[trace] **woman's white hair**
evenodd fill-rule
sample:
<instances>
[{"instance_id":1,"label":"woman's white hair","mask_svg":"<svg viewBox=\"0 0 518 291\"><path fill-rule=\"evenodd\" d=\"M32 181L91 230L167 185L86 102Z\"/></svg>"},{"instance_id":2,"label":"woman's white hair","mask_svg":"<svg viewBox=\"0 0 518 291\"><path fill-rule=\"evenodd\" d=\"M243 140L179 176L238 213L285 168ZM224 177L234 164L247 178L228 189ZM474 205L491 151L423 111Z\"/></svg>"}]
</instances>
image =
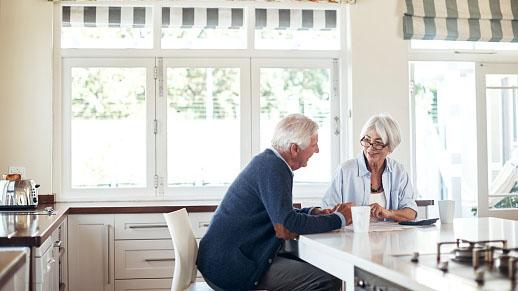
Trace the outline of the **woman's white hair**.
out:
<instances>
[{"instance_id":1,"label":"woman's white hair","mask_svg":"<svg viewBox=\"0 0 518 291\"><path fill-rule=\"evenodd\" d=\"M399 125L389 114L385 113L380 113L369 118L369 119L364 125L362 129L360 134L360 138L363 138L369 131L374 130L381 138L383 143L386 144L391 152L400 144L401 140L401 133Z\"/></svg>"},{"instance_id":2,"label":"woman's white hair","mask_svg":"<svg viewBox=\"0 0 518 291\"><path fill-rule=\"evenodd\" d=\"M279 151L290 151L290 144L297 144L302 150L309 146L313 135L317 134L318 128L318 124L309 118L301 114L292 114L283 118L277 125L273 136L271 142L272 147Z\"/></svg>"}]
</instances>

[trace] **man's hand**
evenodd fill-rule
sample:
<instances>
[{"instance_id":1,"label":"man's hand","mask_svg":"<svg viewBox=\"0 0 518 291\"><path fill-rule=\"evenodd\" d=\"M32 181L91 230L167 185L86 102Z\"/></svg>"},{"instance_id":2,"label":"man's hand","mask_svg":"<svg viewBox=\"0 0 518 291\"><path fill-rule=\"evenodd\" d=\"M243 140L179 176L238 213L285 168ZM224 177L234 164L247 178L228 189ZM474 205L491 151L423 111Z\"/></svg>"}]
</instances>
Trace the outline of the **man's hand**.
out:
<instances>
[{"instance_id":1,"label":"man's hand","mask_svg":"<svg viewBox=\"0 0 518 291\"><path fill-rule=\"evenodd\" d=\"M391 211L384 208L377 203L374 203L370 205L371 209L370 213L372 218L381 219L390 219L392 218L392 214Z\"/></svg>"},{"instance_id":2,"label":"man's hand","mask_svg":"<svg viewBox=\"0 0 518 291\"><path fill-rule=\"evenodd\" d=\"M346 222L346 225L350 225L352 223L352 219L351 208L353 205L352 203L348 202L349 203L345 203L337 204L334 209L334 210L341 213L345 218Z\"/></svg>"},{"instance_id":3,"label":"man's hand","mask_svg":"<svg viewBox=\"0 0 518 291\"><path fill-rule=\"evenodd\" d=\"M312 209L311 215L323 215L330 214L334 212L334 209L329 208L325 209L323 209L319 207L316 207Z\"/></svg>"},{"instance_id":4,"label":"man's hand","mask_svg":"<svg viewBox=\"0 0 518 291\"><path fill-rule=\"evenodd\" d=\"M287 240L292 240L298 238L299 235L297 233L291 232L281 224L275 224L274 227L274 229L276 233L276 237L280 239Z\"/></svg>"}]
</instances>

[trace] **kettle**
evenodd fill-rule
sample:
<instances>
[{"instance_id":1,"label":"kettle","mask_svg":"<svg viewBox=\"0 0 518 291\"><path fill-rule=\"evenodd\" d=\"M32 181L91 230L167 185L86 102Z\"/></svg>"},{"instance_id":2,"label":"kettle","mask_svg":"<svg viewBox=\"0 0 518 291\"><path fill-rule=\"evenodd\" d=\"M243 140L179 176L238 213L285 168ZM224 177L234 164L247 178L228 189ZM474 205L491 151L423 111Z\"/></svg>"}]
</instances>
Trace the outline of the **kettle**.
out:
<instances>
[{"instance_id":1,"label":"kettle","mask_svg":"<svg viewBox=\"0 0 518 291\"><path fill-rule=\"evenodd\" d=\"M34 180L0 180L0 209L23 209L36 208L38 204L38 189L40 185L36 184Z\"/></svg>"}]
</instances>

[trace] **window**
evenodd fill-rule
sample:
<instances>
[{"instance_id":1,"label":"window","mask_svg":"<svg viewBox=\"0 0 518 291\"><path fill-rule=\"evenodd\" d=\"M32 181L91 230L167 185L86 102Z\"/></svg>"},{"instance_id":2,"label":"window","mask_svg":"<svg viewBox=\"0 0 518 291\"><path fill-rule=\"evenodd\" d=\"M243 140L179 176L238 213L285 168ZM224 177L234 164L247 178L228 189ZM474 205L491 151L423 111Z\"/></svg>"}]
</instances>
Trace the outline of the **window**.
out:
<instances>
[{"instance_id":1,"label":"window","mask_svg":"<svg viewBox=\"0 0 518 291\"><path fill-rule=\"evenodd\" d=\"M304 113L319 123L319 153L312 158L309 167L296 171L294 196L314 197L325 191L333 171L339 165L341 148L340 141L340 111L339 76L342 51L339 36L344 30L337 25L341 19L338 6L318 4L313 10L307 4L298 9L257 8L254 3L239 3L205 6L180 1L173 5L151 4L147 6L134 6L127 2L115 7L97 3L89 5L58 4L62 26L60 34L62 66L62 141L62 194L67 200L96 199L122 200L133 199L219 199L243 167L257 154L269 146L275 124L283 117L292 113ZM258 10L265 12L266 18L256 15ZM257 38L251 42L249 36ZM255 22L261 20L261 27Z\"/></svg>"},{"instance_id":2,"label":"window","mask_svg":"<svg viewBox=\"0 0 518 291\"><path fill-rule=\"evenodd\" d=\"M149 77L153 73L154 61L139 59L96 60L66 59L63 66L64 86L64 123L64 189L75 190L79 196L97 192L115 191L140 196L148 195L153 192L152 174L155 167L151 148L153 136L150 126L150 119L154 114L154 84Z\"/></svg>"},{"instance_id":3,"label":"window","mask_svg":"<svg viewBox=\"0 0 518 291\"><path fill-rule=\"evenodd\" d=\"M106 6L63 6L62 13L61 42L61 48L152 48L152 34L153 30L152 23L153 16L151 7L133 7L129 6L125 7L121 6L110 7Z\"/></svg>"},{"instance_id":4,"label":"window","mask_svg":"<svg viewBox=\"0 0 518 291\"><path fill-rule=\"evenodd\" d=\"M518 208L518 140L517 136L518 122L517 118L518 100L518 69L517 72L512 74L491 73L485 74L485 88L487 131L488 163L488 175L489 195L488 208L496 210L510 208Z\"/></svg>"},{"instance_id":5,"label":"window","mask_svg":"<svg viewBox=\"0 0 518 291\"><path fill-rule=\"evenodd\" d=\"M486 50L505 51L518 50L518 43L492 42L484 42L462 41L431 40L411 40L411 48L418 50L427 50L425 49L434 50L465 50L469 51Z\"/></svg>"},{"instance_id":6,"label":"window","mask_svg":"<svg viewBox=\"0 0 518 291\"><path fill-rule=\"evenodd\" d=\"M435 200L452 199L456 200L456 211L458 216L472 216L472 209L476 207L477 194L476 163L476 125L475 103L476 99L475 86L475 64L471 62L411 62L412 75L415 126L415 186L419 199L431 199Z\"/></svg>"},{"instance_id":7,"label":"window","mask_svg":"<svg viewBox=\"0 0 518 291\"><path fill-rule=\"evenodd\" d=\"M329 149L331 144L330 138L331 112L331 68L291 68L260 68L260 145L262 149L269 147L271 138L276 124L281 118L293 112L300 112L316 121L319 126L319 146L323 149ZM311 167L301 168L294 177L295 182L307 183L330 182L329 172L321 170L331 168L330 156L323 151L323 154L316 154L309 162Z\"/></svg>"},{"instance_id":8,"label":"window","mask_svg":"<svg viewBox=\"0 0 518 291\"><path fill-rule=\"evenodd\" d=\"M339 49L339 36L337 26L337 10L316 10L294 9L258 9L255 9L255 38L256 48L261 49L311 49L334 50Z\"/></svg>"},{"instance_id":9,"label":"window","mask_svg":"<svg viewBox=\"0 0 518 291\"><path fill-rule=\"evenodd\" d=\"M202 49L206 48L221 49L242 49L246 48L246 30L244 25L245 21L244 8L204 8L182 7L162 7L162 48L177 49Z\"/></svg>"},{"instance_id":10,"label":"window","mask_svg":"<svg viewBox=\"0 0 518 291\"><path fill-rule=\"evenodd\" d=\"M166 70L167 82L167 151L168 155L167 164L167 186L222 186L230 184L240 169L241 148L240 144L241 104L242 93L241 86L241 67L233 67L230 62L223 62L221 67L204 63L197 66L192 66L197 60L190 60L187 68L175 62L169 62Z\"/></svg>"},{"instance_id":11,"label":"window","mask_svg":"<svg viewBox=\"0 0 518 291\"><path fill-rule=\"evenodd\" d=\"M410 61L412 90L412 116L414 132L413 174L419 197L423 199L452 199L456 201L456 217L476 215L509 218L515 217L518 206L518 171L515 164L518 130L516 114L518 99L518 68L514 62L516 55L514 44L499 43L420 41L428 46L429 51L411 50L410 54L413 61ZM457 45L466 45L467 52L460 54L440 50L437 45L447 44L454 49L458 49ZM479 51L486 48L495 50L489 54Z\"/></svg>"}]
</instances>

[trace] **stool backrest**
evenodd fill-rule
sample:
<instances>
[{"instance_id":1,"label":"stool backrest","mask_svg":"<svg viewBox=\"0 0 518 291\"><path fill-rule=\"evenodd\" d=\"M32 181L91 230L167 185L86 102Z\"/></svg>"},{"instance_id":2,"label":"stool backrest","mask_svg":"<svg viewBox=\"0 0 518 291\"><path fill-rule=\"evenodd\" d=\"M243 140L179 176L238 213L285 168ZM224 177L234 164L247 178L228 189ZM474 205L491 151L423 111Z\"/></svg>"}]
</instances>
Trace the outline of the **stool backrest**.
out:
<instances>
[{"instance_id":1,"label":"stool backrest","mask_svg":"<svg viewBox=\"0 0 518 291\"><path fill-rule=\"evenodd\" d=\"M184 208L177 211L171 212L164 215L173 243L175 258L175 262L173 278L171 290L175 291L187 289L191 283L195 281L197 272L196 262L198 249L197 243L191 227L190 221L186 209Z\"/></svg>"}]
</instances>

